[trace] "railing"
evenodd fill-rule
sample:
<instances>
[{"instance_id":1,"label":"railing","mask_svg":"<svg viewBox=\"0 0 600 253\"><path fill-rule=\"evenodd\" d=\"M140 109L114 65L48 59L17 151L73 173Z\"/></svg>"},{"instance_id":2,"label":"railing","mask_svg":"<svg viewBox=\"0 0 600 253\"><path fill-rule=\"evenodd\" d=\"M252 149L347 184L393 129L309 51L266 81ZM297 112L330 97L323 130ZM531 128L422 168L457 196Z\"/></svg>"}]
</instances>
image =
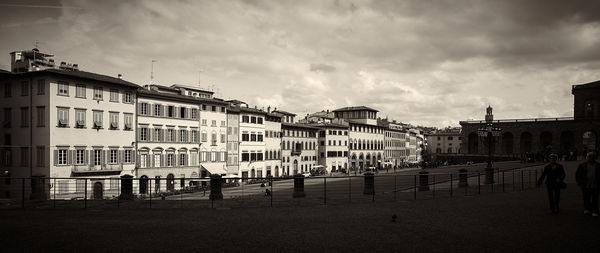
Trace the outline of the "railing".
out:
<instances>
[{"instance_id":1,"label":"railing","mask_svg":"<svg viewBox=\"0 0 600 253\"><path fill-rule=\"evenodd\" d=\"M330 174L326 176L304 177L297 175L293 177L258 177L242 178L238 177L210 178L154 178L144 179L122 176L92 178L88 177L54 178L10 178L8 185L5 178L0 178L0 192L10 192L9 198L0 202L0 208L101 208L190 208L273 207L323 205L339 205L375 202L386 202L482 195L494 193L534 189L542 168L541 164L525 166L516 162L515 164L499 164L493 172L493 183L486 183L489 179L484 166L475 167L470 166L468 171L460 171L456 168L446 171L436 169L428 170L419 169L407 171L382 170L373 174L369 172L354 176L343 174ZM212 197L221 193L221 199ZM573 178L566 181L573 182Z\"/></svg>"},{"instance_id":2,"label":"railing","mask_svg":"<svg viewBox=\"0 0 600 253\"><path fill-rule=\"evenodd\" d=\"M524 122L539 122L560 121L570 121L574 120L574 117L557 117L555 118L539 118L519 119L511 119L493 120L492 123L505 123ZM484 120L478 120L480 121L474 120L473 120L471 121L461 121L458 123L466 123L470 124L475 123L488 123Z\"/></svg>"}]
</instances>

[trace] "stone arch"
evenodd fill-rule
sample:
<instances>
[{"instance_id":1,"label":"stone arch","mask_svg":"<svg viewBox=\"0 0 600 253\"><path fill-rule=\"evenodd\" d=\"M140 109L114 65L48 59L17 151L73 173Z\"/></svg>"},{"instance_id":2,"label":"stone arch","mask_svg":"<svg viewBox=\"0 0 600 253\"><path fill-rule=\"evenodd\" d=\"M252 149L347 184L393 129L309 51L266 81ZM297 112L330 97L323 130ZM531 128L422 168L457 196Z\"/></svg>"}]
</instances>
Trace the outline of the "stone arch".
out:
<instances>
[{"instance_id":1,"label":"stone arch","mask_svg":"<svg viewBox=\"0 0 600 253\"><path fill-rule=\"evenodd\" d=\"M513 153L514 141L514 137L512 133L510 132L506 132L502 134L501 144L502 142L502 152L505 154L511 154Z\"/></svg>"},{"instance_id":2,"label":"stone arch","mask_svg":"<svg viewBox=\"0 0 600 253\"><path fill-rule=\"evenodd\" d=\"M572 150L574 142L574 135L572 131L563 131L560 136L560 144L559 151L567 153Z\"/></svg>"},{"instance_id":3,"label":"stone arch","mask_svg":"<svg viewBox=\"0 0 600 253\"><path fill-rule=\"evenodd\" d=\"M522 153L531 152L532 152L532 134L528 132L522 132L520 138L520 150Z\"/></svg>"},{"instance_id":4,"label":"stone arch","mask_svg":"<svg viewBox=\"0 0 600 253\"><path fill-rule=\"evenodd\" d=\"M479 142L477 133L473 133L475 132L468 134L468 153L471 154L475 154L479 153L478 144Z\"/></svg>"}]
</instances>

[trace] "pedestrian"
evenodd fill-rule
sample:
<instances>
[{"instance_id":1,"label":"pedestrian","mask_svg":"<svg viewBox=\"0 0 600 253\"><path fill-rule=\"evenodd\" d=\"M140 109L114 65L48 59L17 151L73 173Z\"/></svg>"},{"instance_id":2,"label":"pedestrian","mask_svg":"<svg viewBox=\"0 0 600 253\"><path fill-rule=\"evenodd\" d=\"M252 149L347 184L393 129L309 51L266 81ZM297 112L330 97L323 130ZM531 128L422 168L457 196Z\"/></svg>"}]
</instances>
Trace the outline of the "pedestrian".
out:
<instances>
[{"instance_id":1,"label":"pedestrian","mask_svg":"<svg viewBox=\"0 0 600 253\"><path fill-rule=\"evenodd\" d=\"M566 184L564 182L565 176L565 172L564 168L562 164L557 163L558 155L554 154L550 154L548 160L549 158L549 163L544 168L542 174L538 180L536 185L540 186L546 178L545 182L547 189L549 201L550 208L553 213L559 213L560 192L561 188L565 188Z\"/></svg>"},{"instance_id":2,"label":"pedestrian","mask_svg":"<svg viewBox=\"0 0 600 253\"><path fill-rule=\"evenodd\" d=\"M598 207L598 187L600 184L600 164L596 161L597 155L595 152L586 152L586 161L578 166L576 173L576 177L577 185L581 188L583 197L584 207L584 214L588 214L592 211L592 216L597 217L599 212Z\"/></svg>"}]
</instances>

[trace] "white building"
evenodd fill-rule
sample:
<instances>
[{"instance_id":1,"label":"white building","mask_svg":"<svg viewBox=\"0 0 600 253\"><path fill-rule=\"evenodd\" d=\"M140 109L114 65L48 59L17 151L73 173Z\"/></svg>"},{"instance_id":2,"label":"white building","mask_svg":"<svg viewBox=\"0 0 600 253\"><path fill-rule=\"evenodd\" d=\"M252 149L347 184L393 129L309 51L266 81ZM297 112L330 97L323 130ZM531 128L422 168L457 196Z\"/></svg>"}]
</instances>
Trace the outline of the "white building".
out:
<instances>
[{"instance_id":1,"label":"white building","mask_svg":"<svg viewBox=\"0 0 600 253\"><path fill-rule=\"evenodd\" d=\"M348 125L327 123L322 123L320 124L312 125L319 128L318 137L319 144L318 151L318 160L319 165L325 166L328 173L340 171L347 171L348 167Z\"/></svg>"},{"instance_id":2,"label":"white building","mask_svg":"<svg viewBox=\"0 0 600 253\"><path fill-rule=\"evenodd\" d=\"M384 163L386 167L391 168L403 165L404 163L408 161L408 157L406 149L406 131L402 125L395 122L396 121L391 122L384 119L379 121L379 124L385 128L384 145Z\"/></svg>"},{"instance_id":3,"label":"white building","mask_svg":"<svg viewBox=\"0 0 600 253\"><path fill-rule=\"evenodd\" d=\"M282 166L281 161L281 116L269 112L269 108L265 117L265 156L266 176L271 176L278 177L283 174L281 167Z\"/></svg>"},{"instance_id":4,"label":"white building","mask_svg":"<svg viewBox=\"0 0 600 253\"><path fill-rule=\"evenodd\" d=\"M59 69L46 58L43 65L34 61L24 64L30 67L21 66L23 62L11 64L15 70L22 73L4 73L0 75L3 94L0 105L3 109L3 122L0 137L0 141L3 145L2 162L3 174L12 177L33 177L26 188L26 195L37 198L50 198L50 189L59 198L83 197L87 180L76 180L76 178L93 178L87 181L90 197L99 198L117 194L120 176L133 176L135 172L135 106L137 85L118 78L65 68ZM4 196L15 197L22 191L14 188L18 185L8 180L2 186ZM28 56L13 51L13 61L25 61ZM49 177L62 178L50 181L44 179ZM47 69L37 71L30 70L40 69L39 65ZM113 178L108 181L102 178Z\"/></svg>"},{"instance_id":5,"label":"white building","mask_svg":"<svg viewBox=\"0 0 600 253\"><path fill-rule=\"evenodd\" d=\"M303 124L298 124L282 123L282 160L283 176L291 176L302 173L311 171L318 163L317 157L318 147L318 141L317 136L318 128Z\"/></svg>"},{"instance_id":6,"label":"white building","mask_svg":"<svg viewBox=\"0 0 600 253\"><path fill-rule=\"evenodd\" d=\"M239 140L239 170L243 181L247 181L248 178L260 178L266 176L266 167L264 155L265 151L265 120L266 112L255 108L239 107Z\"/></svg>"},{"instance_id":7,"label":"white building","mask_svg":"<svg viewBox=\"0 0 600 253\"><path fill-rule=\"evenodd\" d=\"M377 110L363 106L358 106L354 107L347 107L334 110L335 117L349 122L349 152L350 170L355 171L357 170L362 171L369 167L381 167L383 162L384 140L384 127L377 125Z\"/></svg>"}]
</instances>

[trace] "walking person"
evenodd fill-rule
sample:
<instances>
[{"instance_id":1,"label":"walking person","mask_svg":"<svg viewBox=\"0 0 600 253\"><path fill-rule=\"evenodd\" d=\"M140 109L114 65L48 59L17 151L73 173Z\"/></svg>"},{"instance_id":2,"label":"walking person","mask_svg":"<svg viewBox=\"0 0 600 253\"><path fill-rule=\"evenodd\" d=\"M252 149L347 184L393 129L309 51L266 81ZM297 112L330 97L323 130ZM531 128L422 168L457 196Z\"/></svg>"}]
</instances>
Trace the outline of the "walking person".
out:
<instances>
[{"instance_id":1,"label":"walking person","mask_svg":"<svg viewBox=\"0 0 600 253\"><path fill-rule=\"evenodd\" d=\"M576 179L578 186L580 186L582 191L584 206L584 214L588 214L592 211L592 216L597 217L599 213L598 204L598 187L600 184L600 163L596 162L597 153L589 151L586 155L586 161L578 166L576 173Z\"/></svg>"},{"instance_id":2,"label":"walking person","mask_svg":"<svg viewBox=\"0 0 600 253\"><path fill-rule=\"evenodd\" d=\"M565 171L563 165L557 163L558 155L554 154L550 154L548 160L549 158L549 164L544 167L542 174L538 180L536 185L540 186L546 178L545 182L547 189L549 199L549 203L552 213L559 213L560 190L566 186L564 182L565 176Z\"/></svg>"}]
</instances>

